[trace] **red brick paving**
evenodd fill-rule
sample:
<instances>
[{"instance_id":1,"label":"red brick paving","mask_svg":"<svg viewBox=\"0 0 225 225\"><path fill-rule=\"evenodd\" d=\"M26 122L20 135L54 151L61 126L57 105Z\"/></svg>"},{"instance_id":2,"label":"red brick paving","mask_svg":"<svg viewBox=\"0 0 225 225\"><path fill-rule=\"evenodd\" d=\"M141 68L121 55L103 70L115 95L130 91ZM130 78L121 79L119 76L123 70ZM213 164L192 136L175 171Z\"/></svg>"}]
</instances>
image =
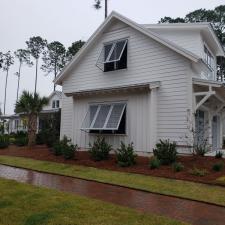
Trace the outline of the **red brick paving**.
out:
<instances>
[{"instance_id":1,"label":"red brick paving","mask_svg":"<svg viewBox=\"0 0 225 225\"><path fill-rule=\"evenodd\" d=\"M38 172L30 170L17 168L8 166L0 165L0 177L11 179L21 182L28 183L33 185L46 187L76 194L124 206L136 209L143 212L152 213L169 217L196 225L225 225L225 207L221 207L204 203L172 197L155 194L111 185L90 181L45 173Z\"/></svg>"}]
</instances>

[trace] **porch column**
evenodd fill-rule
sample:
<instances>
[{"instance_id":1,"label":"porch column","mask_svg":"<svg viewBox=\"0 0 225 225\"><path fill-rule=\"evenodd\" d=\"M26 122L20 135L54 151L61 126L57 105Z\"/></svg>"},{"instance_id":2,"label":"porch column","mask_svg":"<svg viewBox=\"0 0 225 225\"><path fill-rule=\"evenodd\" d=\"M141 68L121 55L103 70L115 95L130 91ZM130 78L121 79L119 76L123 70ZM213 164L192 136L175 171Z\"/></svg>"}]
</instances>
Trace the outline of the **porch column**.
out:
<instances>
[{"instance_id":1,"label":"porch column","mask_svg":"<svg viewBox=\"0 0 225 225\"><path fill-rule=\"evenodd\" d=\"M211 111L208 111L208 121L209 125L208 130L208 142L211 147L212 145L212 119L213 115Z\"/></svg>"},{"instance_id":2,"label":"porch column","mask_svg":"<svg viewBox=\"0 0 225 225\"><path fill-rule=\"evenodd\" d=\"M158 104L157 99L158 91L158 87L151 87L151 91L149 93L149 123L150 127L149 132L149 139L150 143L149 144L150 148L150 152L152 152L155 147L155 146L157 142L157 112Z\"/></svg>"}]
</instances>

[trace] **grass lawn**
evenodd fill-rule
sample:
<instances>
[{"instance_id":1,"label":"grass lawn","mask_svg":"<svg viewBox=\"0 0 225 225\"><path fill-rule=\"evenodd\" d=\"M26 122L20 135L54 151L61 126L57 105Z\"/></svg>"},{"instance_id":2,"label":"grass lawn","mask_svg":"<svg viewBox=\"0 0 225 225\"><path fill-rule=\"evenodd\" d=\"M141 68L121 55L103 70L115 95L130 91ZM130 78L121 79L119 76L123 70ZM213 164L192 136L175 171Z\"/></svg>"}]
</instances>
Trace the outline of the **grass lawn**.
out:
<instances>
[{"instance_id":1,"label":"grass lawn","mask_svg":"<svg viewBox=\"0 0 225 225\"><path fill-rule=\"evenodd\" d=\"M40 171L49 172L76 177L114 184L122 185L123 186L136 188L157 193L165 194L173 196L177 196L196 200L200 200L205 202L214 203L225 206L225 188L223 187L191 182L172 179L162 178L129 173L119 172L100 169L89 167L57 163L30 159L19 157L4 156L0 156L0 163L37 170Z\"/></svg>"},{"instance_id":2,"label":"grass lawn","mask_svg":"<svg viewBox=\"0 0 225 225\"><path fill-rule=\"evenodd\" d=\"M35 187L27 184L18 183L15 181L0 179L0 224L3 225L76 225L154 225L180 225L185 224L168 218L143 213L130 209L103 202L61 192L44 188Z\"/></svg>"}]
</instances>

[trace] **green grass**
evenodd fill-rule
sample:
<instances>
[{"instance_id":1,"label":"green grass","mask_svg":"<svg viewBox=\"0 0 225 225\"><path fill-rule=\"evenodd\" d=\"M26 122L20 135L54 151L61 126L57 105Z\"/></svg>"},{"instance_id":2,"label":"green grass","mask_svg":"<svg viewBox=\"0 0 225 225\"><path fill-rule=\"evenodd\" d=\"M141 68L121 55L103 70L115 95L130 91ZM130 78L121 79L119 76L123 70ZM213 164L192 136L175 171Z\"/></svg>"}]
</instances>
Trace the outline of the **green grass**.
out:
<instances>
[{"instance_id":1,"label":"green grass","mask_svg":"<svg viewBox=\"0 0 225 225\"><path fill-rule=\"evenodd\" d=\"M18 183L15 181L0 179L0 224L3 225L122 225L182 225L183 223L164 217L143 213L127 208L103 202L61 192L44 188L35 187L27 184Z\"/></svg>"},{"instance_id":2,"label":"green grass","mask_svg":"<svg viewBox=\"0 0 225 225\"><path fill-rule=\"evenodd\" d=\"M203 184L199 183L156 177L142 175L136 174L119 172L100 169L89 167L73 165L57 163L35 160L19 157L4 156L0 156L0 163L4 163L4 164L32 169L40 171L56 173L58 174L93 180L112 184L116 184L128 187L137 188L143 190L174 196L182 197L195 200L200 200L205 202L214 203L225 206L225 188L223 187Z\"/></svg>"},{"instance_id":3,"label":"green grass","mask_svg":"<svg viewBox=\"0 0 225 225\"><path fill-rule=\"evenodd\" d=\"M220 177L215 181L220 184L225 185L225 176L221 176L223 177Z\"/></svg>"}]
</instances>

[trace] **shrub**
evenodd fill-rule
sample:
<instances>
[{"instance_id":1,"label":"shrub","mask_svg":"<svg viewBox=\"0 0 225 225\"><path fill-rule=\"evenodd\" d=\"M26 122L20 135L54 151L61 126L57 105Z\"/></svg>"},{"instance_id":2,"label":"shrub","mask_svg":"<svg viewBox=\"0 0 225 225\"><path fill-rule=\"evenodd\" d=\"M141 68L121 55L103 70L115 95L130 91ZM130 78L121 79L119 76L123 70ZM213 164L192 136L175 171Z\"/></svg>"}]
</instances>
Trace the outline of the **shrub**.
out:
<instances>
[{"instance_id":1,"label":"shrub","mask_svg":"<svg viewBox=\"0 0 225 225\"><path fill-rule=\"evenodd\" d=\"M58 141L58 142L54 144L53 151L56 156L61 155L63 155L64 159L73 159L75 155L75 153L77 149L77 145L74 145L72 144L70 139L68 139L65 135L64 138L60 141Z\"/></svg>"},{"instance_id":2,"label":"shrub","mask_svg":"<svg viewBox=\"0 0 225 225\"><path fill-rule=\"evenodd\" d=\"M176 161L177 154L176 147L176 143L174 142L172 143L168 140L160 140L160 142L156 144L156 149L153 149L154 156L155 156L160 160L163 165L167 165L172 163Z\"/></svg>"},{"instance_id":3,"label":"shrub","mask_svg":"<svg viewBox=\"0 0 225 225\"><path fill-rule=\"evenodd\" d=\"M19 136L15 138L14 144L20 147L25 146L28 144L28 137L26 136Z\"/></svg>"},{"instance_id":4,"label":"shrub","mask_svg":"<svg viewBox=\"0 0 225 225\"><path fill-rule=\"evenodd\" d=\"M223 156L223 152L221 151L217 151L215 157L216 158L222 158Z\"/></svg>"},{"instance_id":5,"label":"shrub","mask_svg":"<svg viewBox=\"0 0 225 225\"><path fill-rule=\"evenodd\" d=\"M149 167L150 165L150 169L154 169L159 168L161 164L160 160L156 157L152 157L150 160Z\"/></svg>"},{"instance_id":6,"label":"shrub","mask_svg":"<svg viewBox=\"0 0 225 225\"><path fill-rule=\"evenodd\" d=\"M0 149L7 148L8 147L10 143L9 140L9 136L7 135L0 135Z\"/></svg>"},{"instance_id":7,"label":"shrub","mask_svg":"<svg viewBox=\"0 0 225 225\"><path fill-rule=\"evenodd\" d=\"M176 161L174 164L173 162L172 168L174 172L179 172L183 170L184 169L184 165L182 163L178 162L178 164Z\"/></svg>"},{"instance_id":8,"label":"shrub","mask_svg":"<svg viewBox=\"0 0 225 225\"><path fill-rule=\"evenodd\" d=\"M54 155L58 156L61 155L62 155L62 146L61 141L57 141L54 145L53 147L53 151Z\"/></svg>"},{"instance_id":9,"label":"shrub","mask_svg":"<svg viewBox=\"0 0 225 225\"><path fill-rule=\"evenodd\" d=\"M221 171L224 167L224 163L223 162L219 162L219 163L214 164L212 167L213 170L217 172Z\"/></svg>"},{"instance_id":10,"label":"shrub","mask_svg":"<svg viewBox=\"0 0 225 225\"><path fill-rule=\"evenodd\" d=\"M91 154L91 158L95 160L95 161L99 161L108 159L109 155L109 153L112 149L112 146L110 145L106 142L104 137L97 137L97 139L93 144L92 146L89 142L90 149L89 152Z\"/></svg>"},{"instance_id":11,"label":"shrub","mask_svg":"<svg viewBox=\"0 0 225 225\"><path fill-rule=\"evenodd\" d=\"M137 155L134 152L133 143L126 145L122 142L121 141L121 145L119 149L117 149L116 154L116 158L118 165L122 167L126 167L136 164L136 159Z\"/></svg>"},{"instance_id":12,"label":"shrub","mask_svg":"<svg viewBox=\"0 0 225 225\"><path fill-rule=\"evenodd\" d=\"M205 169L199 169L195 167L191 170L190 169L190 174L194 175L195 176L200 176L200 177L204 176L208 174L208 171Z\"/></svg>"}]
</instances>

